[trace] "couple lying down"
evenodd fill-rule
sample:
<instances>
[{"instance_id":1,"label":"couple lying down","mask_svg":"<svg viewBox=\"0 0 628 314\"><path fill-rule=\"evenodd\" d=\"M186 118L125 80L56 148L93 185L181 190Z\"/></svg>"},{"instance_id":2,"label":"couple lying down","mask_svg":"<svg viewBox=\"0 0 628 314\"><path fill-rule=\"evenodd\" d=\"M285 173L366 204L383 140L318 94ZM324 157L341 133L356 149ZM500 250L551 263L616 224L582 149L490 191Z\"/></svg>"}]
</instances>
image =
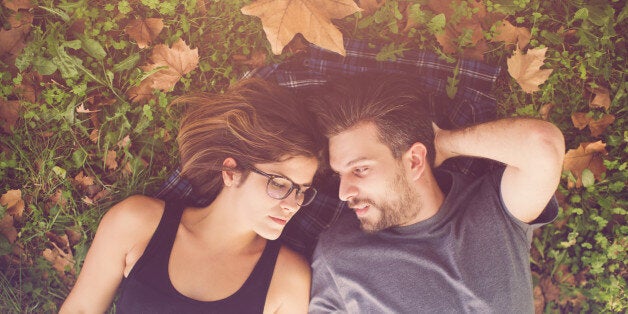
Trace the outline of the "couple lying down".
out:
<instances>
[{"instance_id":1,"label":"couple lying down","mask_svg":"<svg viewBox=\"0 0 628 314\"><path fill-rule=\"evenodd\" d=\"M61 313L105 312L114 301L118 313L306 313L338 312L359 313L456 312L534 312L529 257L532 229L551 221L557 215L557 206L552 197L560 178L564 148L562 133L549 122L530 119L502 119L453 130L440 129L427 103L430 97L407 77L377 74L361 74L328 83L304 95L259 79L245 79L220 95L186 95L175 102L187 105L177 139L180 155L181 177L189 181L195 191L212 201L201 208L183 199L159 199L138 195L127 198L110 209L103 217L76 284L61 308ZM277 240L293 216L319 198L334 199L325 206L342 208L332 225L320 235L313 256L302 256ZM441 168L443 162L462 156L490 159L503 164L476 178Z\"/></svg>"}]
</instances>

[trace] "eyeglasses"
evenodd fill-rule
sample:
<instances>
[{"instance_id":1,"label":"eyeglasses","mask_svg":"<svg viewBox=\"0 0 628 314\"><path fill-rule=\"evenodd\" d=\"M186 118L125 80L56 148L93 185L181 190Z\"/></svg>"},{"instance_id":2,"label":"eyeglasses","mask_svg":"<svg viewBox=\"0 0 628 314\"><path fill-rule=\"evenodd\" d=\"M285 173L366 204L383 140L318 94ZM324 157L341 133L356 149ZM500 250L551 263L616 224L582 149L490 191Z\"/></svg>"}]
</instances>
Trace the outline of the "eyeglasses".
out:
<instances>
[{"instance_id":1,"label":"eyeglasses","mask_svg":"<svg viewBox=\"0 0 628 314\"><path fill-rule=\"evenodd\" d=\"M266 190L267 194L272 198L279 200L286 199L296 188L296 193L295 195L296 201L299 206L307 206L313 201L317 193L316 189L312 187L303 187L297 184L285 177L278 175L269 174L253 167L249 167L251 171L266 177L268 178Z\"/></svg>"}]
</instances>

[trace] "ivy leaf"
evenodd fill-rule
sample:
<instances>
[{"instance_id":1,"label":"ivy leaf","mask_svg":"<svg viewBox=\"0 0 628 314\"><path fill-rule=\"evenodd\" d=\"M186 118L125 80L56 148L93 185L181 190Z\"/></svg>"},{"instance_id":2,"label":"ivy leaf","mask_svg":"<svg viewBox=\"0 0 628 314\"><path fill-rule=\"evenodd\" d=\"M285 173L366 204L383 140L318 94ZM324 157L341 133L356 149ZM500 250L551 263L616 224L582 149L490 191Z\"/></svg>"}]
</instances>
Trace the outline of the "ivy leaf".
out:
<instances>
[{"instance_id":1,"label":"ivy leaf","mask_svg":"<svg viewBox=\"0 0 628 314\"><path fill-rule=\"evenodd\" d=\"M578 148L569 150L565 155L563 169L565 171L570 171L576 178L576 182L568 181L568 188L579 187L583 187L583 170L588 169L593 174L594 178L599 180L601 176L606 170L601 156L607 154L605 148L606 144L601 141L598 141L593 143L587 142L581 143Z\"/></svg>"},{"instance_id":2,"label":"ivy leaf","mask_svg":"<svg viewBox=\"0 0 628 314\"><path fill-rule=\"evenodd\" d=\"M545 69L541 70L540 68L544 63L545 55L547 48L543 48L529 49L526 55L522 54L521 50L516 49L512 57L508 58L507 62L509 75L510 74L527 94L539 90L539 85L545 82L553 70L551 69Z\"/></svg>"},{"instance_id":3,"label":"ivy leaf","mask_svg":"<svg viewBox=\"0 0 628 314\"><path fill-rule=\"evenodd\" d=\"M155 40L164 27L163 20L160 18L148 18L146 19L137 19L130 21L128 25L126 26L125 31L131 38L135 40L139 48L146 48L151 42Z\"/></svg>"},{"instance_id":4,"label":"ivy leaf","mask_svg":"<svg viewBox=\"0 0 628 314\"><path fill-rule=\"evenodd\" d=\"M270 43L274 54L279 55L283 49L293 38L297 33L301 33L306 40L318 46L340 54L344 56L345 52L342 33L332 24L331 19L340 19L362 10L356 4L353 0L337 0L333 1L325 0L259 0L242 8L241 12L246 15L256 16L261 19L266 36Z\"/></svg>"}]
</instances>

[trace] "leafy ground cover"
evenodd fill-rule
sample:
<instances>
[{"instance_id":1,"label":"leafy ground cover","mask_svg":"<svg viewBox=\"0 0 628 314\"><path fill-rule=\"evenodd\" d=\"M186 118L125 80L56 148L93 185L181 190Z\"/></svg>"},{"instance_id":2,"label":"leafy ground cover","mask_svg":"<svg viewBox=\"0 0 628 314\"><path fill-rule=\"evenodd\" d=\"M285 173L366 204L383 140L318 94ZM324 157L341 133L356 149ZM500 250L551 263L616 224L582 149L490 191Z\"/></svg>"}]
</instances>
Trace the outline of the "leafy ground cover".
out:
<instances>
[{"instance_id":1,"label":"leafy ground cover","mask_svg":"<svg viewBox=\"0 0 628 314\"><path fill-rule=\"evenodd\" d=\"M178 109L167 105L176 96L194 90L219 92L248 70L285 59L301 49L305 40L341 54L343 38L360 38L383 47L377 57L389 61L408 49L427 49L455 65L458 58L481 59L504 69L496 87L500 116L538 117L557 124L565 135L568 149L563 176L557 195L562 209L557 221L534 234L531 259L537 312L625 312L628 308L626 297L628 230L626 223L627 139L625 120L628 86L626 79L626 41L628 9L624 1L458 0L366 0L354 1L296 0L288 1L134 0L98 1L36 0L2 0L0 16L0 313L55 312L74 282L101 217L110 205L133 193L152 194L176 163L176 134ZM456 70L448 80L448 93L454 96L457 86ZM316 27L299 26L309 16L316 16ZM281 21L271 18L278 12L285 16Z\"/></svg>"}]
</instances>

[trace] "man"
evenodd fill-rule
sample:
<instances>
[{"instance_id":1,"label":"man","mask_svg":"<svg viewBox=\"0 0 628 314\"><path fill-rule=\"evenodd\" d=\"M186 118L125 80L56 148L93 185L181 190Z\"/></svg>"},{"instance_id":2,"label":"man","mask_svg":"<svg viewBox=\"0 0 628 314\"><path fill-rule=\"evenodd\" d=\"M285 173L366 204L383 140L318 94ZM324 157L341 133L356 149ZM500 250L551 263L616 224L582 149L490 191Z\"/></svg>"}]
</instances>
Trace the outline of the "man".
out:
<instances>
[{"instance_id":1,"label":"man","mask_svg":"<svg viewBox=\"0 0 628 314\"><path fill-rule=\"evenodd\" d=\"M448 63L435 54L426 51L410 50L404 52L393 61L378 61L377 55L381 48L366 42L350 39L345 39L346 58L310 44L307 50L279 64L268 65L248 74L275 82L279 85L290 88L300 94L305 94L324 83L331 78L368 71L409 75L416 85L431 91L434 98L429 104L439 104L429 109L440 125L449 128L456 128L494 119L496 115L496 101L490 93L499 74L501 68L470 60L460 60L455 64ZM326 178L315 181L319 194L312 204L303 208L290 220L280 238L282 242L309 259L316 244L320 232L334 223L347 204L337 199L338 184L337 180ZM180 175L180 171L174 171L155 196L164 199L182 199L195 206L205 206L212 200L196 193L188 180ZM442 166L457 172L476 175L485 172L487 163L477 159L465 158L459 158L447 162ZM454 76L454 69L458 72L457 92L452 100L446 96L447 78Z\"/></svg>"},{"instance_id":2,"label":"man","mask_svg":"<svg viewBox=\"0 0 628 314\"><path fill-rule=\"evenodd\" d=\"M532 229L555 219L558 207L552 197L560 178L564 149L562 133L550 123L529 119L504 119L452 131L442 130L435 126L425 107L425 98L412 81L396 76L361 75L328 84L323 95L313 99L313 107L329 141L329 165L340 177L339 197L353 210L342 213L337 222L321 234L313 259L313 279L310 312L387 313L450 313L454 312L507 313L532 313L534 309L529 259ZM436 169L444 160L465 156L490 159L506 165L475 179L453 172Z\"/></svg>"}]
</instances>

